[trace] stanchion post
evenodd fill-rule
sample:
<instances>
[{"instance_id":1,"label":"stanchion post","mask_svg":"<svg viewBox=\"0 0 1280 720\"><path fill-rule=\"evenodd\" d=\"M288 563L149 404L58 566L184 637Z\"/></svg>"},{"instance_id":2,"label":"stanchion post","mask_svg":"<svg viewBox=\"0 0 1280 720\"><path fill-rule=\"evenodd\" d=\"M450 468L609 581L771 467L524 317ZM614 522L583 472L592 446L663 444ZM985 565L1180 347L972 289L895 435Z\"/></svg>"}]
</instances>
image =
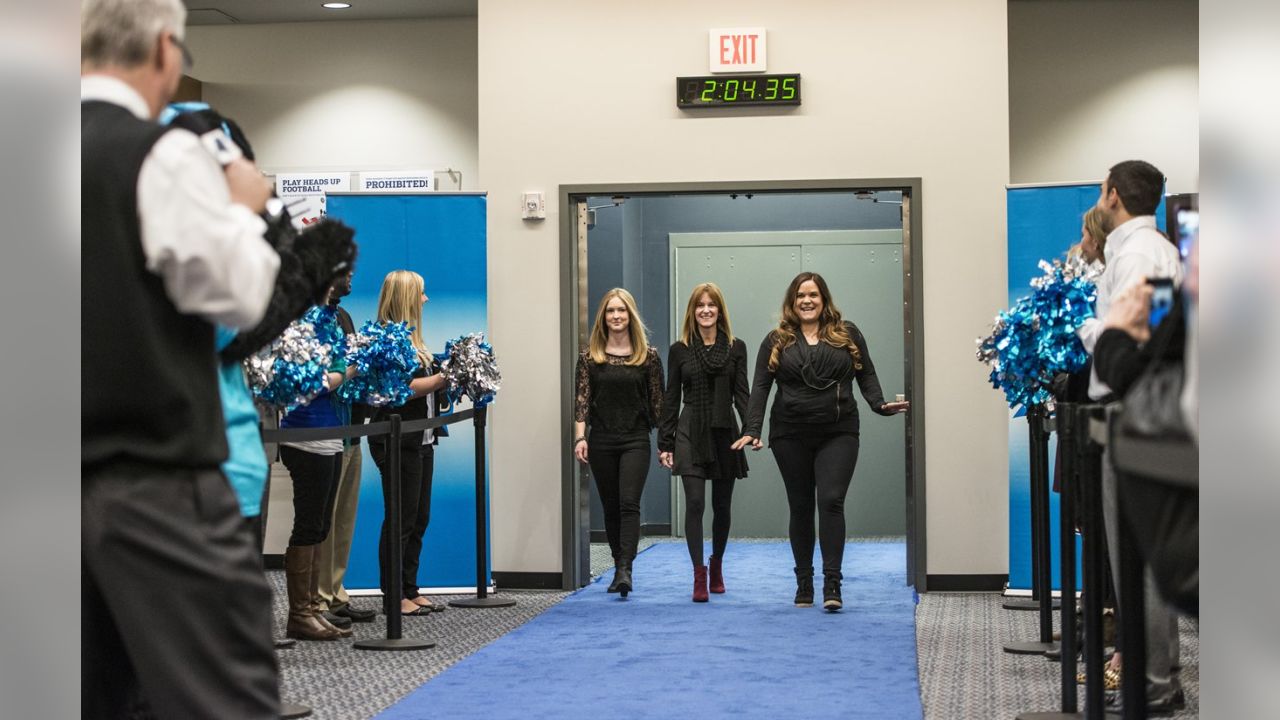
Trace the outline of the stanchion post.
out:
<instances>
[{"instance_id":1,"label":"stanchion post","mask_svg":"<svg viewBox=\"0 0 1280 720\"><path fill-rule=\"evenodd\" d=\"M368 650L414 650L429 649L437 644L433 641L415 638L408 639L402 638L401 589L401 577L403 565L401 535L401 456L400 447L402 434L400 414L394 414L389 417L390 431L387 442L387 478L384 483L384 490L387 566L381 570L390 577L383 577L384 589L384 609L387 619L386 638L357 641L352 646L357 649Z\"/></svg>"},{"instance_id":2,"label":"stanchion post","mask_svg":"<svg viewBox=\"0 0 1280 720\"><path fill-rule=\"evenodd\" d=\"M1032 575L1033 593L1038 599L1036 608L1039 612L1039 639L1035 641L1010 642L1003 646L1004 651L1011 654L1042 655L1056 646L1052 639L1052 595L1050 587L1048 501L1048 455L1044 408L1040 405L1028 406L1027 415L1029 429L1030 497L1032 520Z\"/></svg>"},{"instance_id":3,"label":"stanchion post","mask_svg":"<svg viewBox=\"0 0 1280 720\"><path fill-rule=\"evenodd\" d=\"M1091 423L1099 408L1096 404L1077 407L1076 435L1078 451L1077 458L1082 461L1079 474L1084 561L1084 653L1086 680L1085 697L1085 717L1094 720L1101 720L1104 716L1103 657L1102 619L1105 551L1101 541L1103 530L1101 515L1101 446L1091 438Z\"/></svg>"},{"instance_id":4,"label":"stanchion post","mask_svg":"<svg viewBox=\"0 0 1280 720\"><path fill-rule=\"evenodd\" d=\"M1147 656L1146 643L1146 611L1144 587L1144 565L1119 494L1121 478L1117 477L1113 489L1118 496L1113 499L1118 510L1119 537L1115 540L1119 545L1119 586L1117 590L1120 625L1120 649L1125 668L1121 678L1121 691L1122 716L1124 720L1147 720L1146 679Z\"/></svg>"},{"instance_id":5,"label":"stanchion post","mask_svg":"<svg viewBox=\"0 0 1280 720\"><path fill-rule=\"evenodd\" d=\"M1075 445L1076 438L1075 407L1074 403L1060 403L1057 409L1057 431L1060 437L1061 471L1059 490L1060 512L1060 576L1061 596L1060 615L1061 641L1061 680L1062 712L1075 713L1078 708L1076 675L1077 671L1076 652L1076 583L1075 566L1076 562L1075 521L1076 468Z\"/></svg>"},{"instance_id":6,"label":"stanchion post","mask_svg":"<svg viewBox=\"0 0 1280 720\"><path fill-rule=\"evenodd\" d=\"M475 598L465 598L449 601L451 606L467 608L481 608L510 607L516 604L514 599L492 597L487 594L487 491L485 458L486 454L485 433L487 414L487 407L476 407L473 417L473 424L475 432L475 479L476 523L476 572L477 592Z\"/></svg>"}]
</instances>

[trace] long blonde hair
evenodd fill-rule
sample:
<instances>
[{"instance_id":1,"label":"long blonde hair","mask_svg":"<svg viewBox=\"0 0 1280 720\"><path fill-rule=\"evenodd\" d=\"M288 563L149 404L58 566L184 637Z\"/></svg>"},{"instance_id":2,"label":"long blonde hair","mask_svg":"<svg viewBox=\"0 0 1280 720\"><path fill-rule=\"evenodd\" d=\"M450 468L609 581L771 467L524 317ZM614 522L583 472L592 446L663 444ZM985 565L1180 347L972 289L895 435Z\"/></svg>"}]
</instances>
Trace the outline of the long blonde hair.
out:
<instances>
[{"instance_id":1,"label":"long blonde hair","mask_svg":"<svg viewBox=\"0 0 1280 720\"><path fill-rule=\"evenodd\" d=\"M1096 244L1100 254L1104 252L1108 233L1105 231L1105 220L1102 212L1096 205L1091 207L1083 216L1083 224L1086 231L1093 239Z\"/></svg>"},{"instance_id":2,"label":"long blonde hair","mask_svg":"<svg viewBox=\"0 0 1280 720\"><path fill-rule=\"evenodd\" d=\"M734 339L728 314L722 291L715 283L705 282L696 286L690 295L682 323L680 336L685 345L693 348L695 336L698 332L696 317L696 308L703 293L707 294L718 309L718 314L716 326L718 331L726 337L728 343L732 345Z\"/></svg>"},{"instance_id":3,"label":"long blonde hair","mask_svg":"<svg viewBox=\"0 0 1280 720\"><path fill-rule=\"evenodd\" d=\"M636 366L642 365L646 362L649 349L646 327L639 313L633 296L624 288L613 288L605 293L599 304L589 341L588 352L593 362L600 364L607 362L605 349L607 344L608 332L604 319L606 308L610 300L616 297L624 303L629 314L628 330L632 351L625 365Z\"/></svg>"},{"instance_id":4,"label":"long blonde hair","mask_svg":"<svg viewBox=\"0 0 1280 720\"><path fill-rule=\"evenodd\" d=\"M819 340L837 348L847 348L851 356L855 370L862 370L860 352L844 323L841 313L832 301L831 294L825 280L817 272L802 272L795 277L788 287L783 301L780 324L773 332L773 342L768 364L769 371L777 371L781 351L794 344L801 329L801 323L794 309L795 298L801 285L807 281L813 281L818 288L823 305L819 320Z\"/></svg>"},{"instance_id":5,"label":"long blonde hair","mask_svg":"<svg viewBox=\"0 0 1280 720\"><path fill-rule=\"evenodd\" d=\"M429 366L429 354L421 333L422 319L422 297L425 285L424 280L418 273L407 270L393 270L385 276L380 292L377 310L377 319L379 323L407 322L411 327L411 342L417 352L420 361L424 367Z\"/></svg>"}]
</instances>

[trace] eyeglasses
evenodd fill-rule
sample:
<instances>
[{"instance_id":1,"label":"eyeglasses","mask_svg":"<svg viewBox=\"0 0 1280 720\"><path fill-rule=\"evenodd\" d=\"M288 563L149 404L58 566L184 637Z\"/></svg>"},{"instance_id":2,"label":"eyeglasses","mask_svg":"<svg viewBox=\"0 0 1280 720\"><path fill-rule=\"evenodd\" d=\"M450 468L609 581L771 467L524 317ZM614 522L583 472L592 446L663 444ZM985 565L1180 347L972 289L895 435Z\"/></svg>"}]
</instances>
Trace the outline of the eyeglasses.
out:
<instances>
[{"instance_id":1,"label":"eyeglasses","mask_svg":"<svg viewBox=\"0 0 1280 720\"><path fill-rule=\"evenodd\" d=\"M194 67L194 60L189 48L175 35L170 32L169 38L174 45L180 50L182 57L184 71L188 71Z\"/></svg>"}]
</instances>

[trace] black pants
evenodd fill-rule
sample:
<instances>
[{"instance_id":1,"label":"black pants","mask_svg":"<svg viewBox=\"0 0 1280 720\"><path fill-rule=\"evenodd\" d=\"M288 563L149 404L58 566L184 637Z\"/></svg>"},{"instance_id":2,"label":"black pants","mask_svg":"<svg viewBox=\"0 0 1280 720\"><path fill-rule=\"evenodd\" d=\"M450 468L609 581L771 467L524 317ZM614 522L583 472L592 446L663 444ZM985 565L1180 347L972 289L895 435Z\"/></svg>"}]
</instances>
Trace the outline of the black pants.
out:
<instances>
[{"instance_id":1,"label":"black pants","mask_svg":"<svg viewBox=\"0 0 1280 720\"><path fill-rule=\"evenodd\" d=\"M260 565L259 550L227 479L217 470L198 471L136 468L99 470L82 476L81 685L83 718L127 718L137 707L148 707L156 718L278 718L279 709L277 670L271 638L271 594Z\"/></svg>"},{"instance_id":2,"label":"black pants","mask_svg":"<svg viewBox=\"0 0 1280 720\"><path fill-rule=\"evenodd\" d=\"M647 441L643 447L621 450L613 450L593 447L589 448L589 464L602 502L606 533L615 562L632 562L637 553L640 530L640 502L649 467L650 447Z\"/></svg>"},{"instance_id":3,"label":"black pants","mask_svg":"<svg viewBox=\"0 0 1280 720\"><path fill-rule=\"evenodd\" d=\"M319 454L284 445L280 447L281 460L290 473L293 485L293 502L294 516L292 530L289 541L289 546L306 546L318 544L326 538L330 530L341 468L342 453L330 454Z\"/></svg>"},{"instance_id":4,"label":"black pants","mask_svg":"<svg viewBox=\"0 0 1280 720\"><path fill-rule=\"evenodd\" d=\"M703 516L705 508L706 486L707 480L701 477L685 475L682 479L686 502L684 530L690 557L695 567L703 565ZM727 545L731 524L731 511L732 495L735 483L734 479L712 480L712 555L723 556Z\"/></svg>"},{"instance_id":5,"label":"black pants","mask_svg":"<svg viewBox=\"0 0 1280 720\"><path fill-rule=\"evenodd\" d=\"M818 513L818 533L824 574L840 577L845 539L844 501L856 466L859 448L859 437L851 433L825 436L783 438L771 442L771 448L785 484L790 510L789 533L796 569L812 568L813 561L815 505Z\"/></svg>"},{"instance_id":6,"label":"black pants","mask_svg":"<svg viewBox=\"0 0 1280 720\"><path fill-rule=\"evenodd\" d=\"M389 526L384 520L379 543L380 583L385 597L394 597L397 592L396 583L400 585L399 594L404 600L419 597L418 574L424 536L429 524L434 457L434 445L402 445L400 449L400 519L402 563L399 569L389 567ZM388 497L393 489L390 483L387 444L370 444L370 453L381 475L384 498Z\"/></svg>"}]
</instances>

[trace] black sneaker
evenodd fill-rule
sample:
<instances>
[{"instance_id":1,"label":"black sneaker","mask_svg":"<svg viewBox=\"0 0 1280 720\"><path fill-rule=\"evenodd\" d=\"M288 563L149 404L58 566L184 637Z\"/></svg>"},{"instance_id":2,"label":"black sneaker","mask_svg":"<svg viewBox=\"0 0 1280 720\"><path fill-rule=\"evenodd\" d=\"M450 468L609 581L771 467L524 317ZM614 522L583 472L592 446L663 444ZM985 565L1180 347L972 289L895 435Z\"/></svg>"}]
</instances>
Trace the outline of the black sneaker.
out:
<instances>
[{"instance_id":1,"label":"black sneaker","mask_svg":"<svg viewBox=\"0 0 1280 720\"><path fill-rule=\"evenodd\" d=\"M823 605L824 610L831 612L836 612L842 610L841 585L841 577L824 576L823 595L824 600Z\"/></svg>"},{"instance_id":2,"label":"black sneaker","mask_svg":"<svg viewBox=\"0 0 1280 720\"><path fill-rule=\"evenodd\" d=\"M365 610L356 608L349 604L347 604L332 610L332 614L349 619L354 622L373 622L377 614L376 610Z\"/></svg>"},{"instance_id":3,"label":"black sneaker","mask_svg":"<svg viewBox=\"0 0 1280 720\"><path fill-rule=\"evenodd\" d=\"M808 568L804 569L796 568L795 571L797 583L797 588L794 600L795 607L807 608L813 606L814 597L813 576L812 568Z\"/></svg>"}]
</instances>

